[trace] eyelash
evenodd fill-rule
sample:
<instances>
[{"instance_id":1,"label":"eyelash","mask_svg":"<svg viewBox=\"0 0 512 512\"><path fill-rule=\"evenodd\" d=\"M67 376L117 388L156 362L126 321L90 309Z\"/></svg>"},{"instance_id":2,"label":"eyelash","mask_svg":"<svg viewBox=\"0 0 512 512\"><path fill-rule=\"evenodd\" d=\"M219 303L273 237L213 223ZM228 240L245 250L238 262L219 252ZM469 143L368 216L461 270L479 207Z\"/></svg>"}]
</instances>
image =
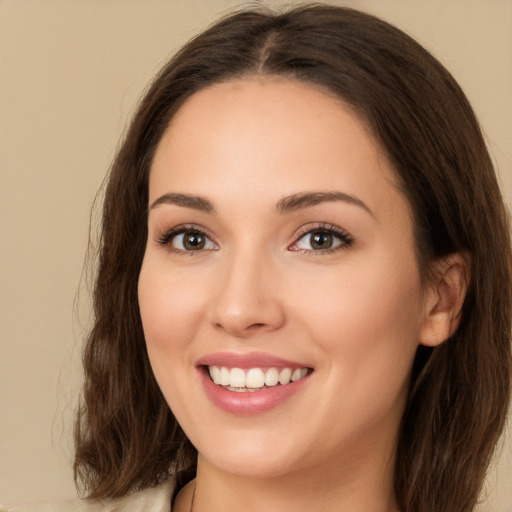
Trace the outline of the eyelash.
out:
<instances>
[{"instance_id":1,"label":"eyelash","mask_svg":"<svg viewBox=\"0 0 512 512\"><path fill-rule=\"evenodd\" d=\"M293 236L295 240L287 249L306 254L311 254L317 256L331 254L340 250L347 250L353 245L354 241L353 237L346 231L334 225L326 223L320 223L313 226L308 226L303 228ZM206 250L218 250L218 246L213 242L210 234L204 228L193 225L179 225L167 231L155 240L159 246L167 247L170 252L176 253L181 255L185 254L193 256ZM173 247L171 243L174 238L183 234L195 234L203 236L216 247L212 249L184 250ZM331 235L341 242L337 245L328 249L310 249L292 248L300 243L303 238L314 233Z\"/></svg>"},{"instance_id":2,"label":"eyelash","mask_svg":"<svg viewBox=\"0 0 512 512\"><path fill-rule=\"evenodd\" d=\"M304 254L310 254L315 256L319 256L331 254L341 250L347 250L353 245L354 241L353 237L345 230L334 225L326 223L320 223L313 226L307 226L301 229L294 237L296 241L288 248ZM308 249L291 249L296 245L305 237L314 233L331 235L341 241L339 244L331 248L322 250Z\"/></svg>"},{"instance_id":3,"label":"eyelash","mask_svg":"<svg viewBox=\"0 0 512 512\"><path fill-rule=\"evenodd\" d=\"M216 244L212 242L217 249L200 249L195 251L191 250L187 251L187 250L178 249L172 246L171 242L178 236L184 234L193 234L200 235L206 238L207 240L212 241L212 238L208 231L201 227L194 225L179 225L167 231L156 239L157 244L167 248L170 252L182 255L188 255L193 256L206 250L217 250L218 248Z\"/></svg>"}]
</instances>

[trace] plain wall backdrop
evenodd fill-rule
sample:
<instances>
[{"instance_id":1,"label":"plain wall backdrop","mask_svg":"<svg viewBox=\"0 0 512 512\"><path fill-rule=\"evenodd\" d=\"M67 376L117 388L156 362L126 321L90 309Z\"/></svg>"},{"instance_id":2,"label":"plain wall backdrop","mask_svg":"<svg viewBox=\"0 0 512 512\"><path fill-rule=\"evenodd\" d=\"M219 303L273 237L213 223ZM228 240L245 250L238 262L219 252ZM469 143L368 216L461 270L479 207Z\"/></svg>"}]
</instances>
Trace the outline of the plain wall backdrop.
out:
<instances>
[{"instance_id":1,"label":"plain wall backdrop","mask_svg":"<svg viewBox=\"0 0 512 512\"><path fill-rule=\"evenodd\" d=\"M81 343L89 325L89 303L82 273L88 238L90 208L115 153L117 143L144 87L173 51L220 15L233 8L252 4L234 0L0 0L0 505L54 500L75 496L71 472L73 412L81 381L80 358ZM512 208L512 2L508 0L350 0L331 2L357 7L378 15L408 32L443 62L464 88L478 115L499 172L503 193ZM489 475L482 510L497 512L512 512L512 433L505 440L501 453ZM268 0L267 5L285 4Z\"/></svg>"}]
</instances>

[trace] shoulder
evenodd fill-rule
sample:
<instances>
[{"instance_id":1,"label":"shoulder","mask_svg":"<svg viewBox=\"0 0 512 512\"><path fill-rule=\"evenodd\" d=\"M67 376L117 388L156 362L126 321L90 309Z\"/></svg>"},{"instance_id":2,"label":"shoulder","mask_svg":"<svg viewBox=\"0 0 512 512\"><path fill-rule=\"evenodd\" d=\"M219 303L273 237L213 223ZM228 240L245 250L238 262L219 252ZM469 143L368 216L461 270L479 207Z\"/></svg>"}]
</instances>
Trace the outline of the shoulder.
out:
<instances>
[{"instance_id":1,"label":"shoulder","mask_svg":"<svg viewBox=\"0 0 512 512\"><path fill-rule=\"evenodd\" d=\"M170 512L170 507L172 490L172 486L167 482L157 487L146 489L129 495L122 498L113 500L95 501L87 499L73 499L50 503L27 505L22 505L10 507L0 507L0 512Z\"/></svg>"}]
</instances>

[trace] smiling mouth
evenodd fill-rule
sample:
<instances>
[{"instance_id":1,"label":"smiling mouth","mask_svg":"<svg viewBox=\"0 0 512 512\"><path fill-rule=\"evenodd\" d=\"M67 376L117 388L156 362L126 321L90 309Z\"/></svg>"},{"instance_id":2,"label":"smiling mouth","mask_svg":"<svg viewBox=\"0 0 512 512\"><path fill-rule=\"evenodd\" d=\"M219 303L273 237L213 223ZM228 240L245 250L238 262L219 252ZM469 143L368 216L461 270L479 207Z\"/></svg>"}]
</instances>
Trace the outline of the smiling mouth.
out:
<instances>
[{"instance_id":1,"label":"smiling mouth","mask_svg":"<svg viewBox=\"0 0 512 512\"><path fill-rule=\"evenodd\" d=\"M261 368L257 367L244 369L236 367L231 368L223 366L210 365L205 367L206 372L214 383L229 391L240 392L251 392L260 391L278 386L284 386L302 379L312 372L312 368L277 368L273 367L265 368Z\"/></svg>"}]
</instances>

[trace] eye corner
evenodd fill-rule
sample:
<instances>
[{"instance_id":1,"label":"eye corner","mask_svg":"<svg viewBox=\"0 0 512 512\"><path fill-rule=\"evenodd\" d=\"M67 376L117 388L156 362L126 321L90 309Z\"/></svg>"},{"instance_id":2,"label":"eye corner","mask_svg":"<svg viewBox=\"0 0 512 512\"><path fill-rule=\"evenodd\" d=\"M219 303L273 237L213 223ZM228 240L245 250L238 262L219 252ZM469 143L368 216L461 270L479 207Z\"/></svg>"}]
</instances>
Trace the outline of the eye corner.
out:
<instances>
[{"instance_id":1,"label":"eye corner","mask_svg":"<svg viewBox=\"0 0 512 512\"><path fill-rule=\"evenodd\" d=\"M213 238L206 229L196 225L179 225L164 231L154 237L156 245L166 249L170 252L180 255L187 255L192 256L204 253L208 251L215 251L219 250L218 244L213 241ZM185 237L188 235L192 236L188 241Z\"/></svg>"},{"instance_id":2,"label":"eye corner","mask_svg":"<svg viewBox=\"0 0 512 512\"><path fill-rule=\"evenodd\" d=\"M351 248L354 243L354 237L344 229L329 223L317 223L314 225L309 225L302 227L294 236L294 242L288 246L288 250L305 254L321 255L325 255ZM310 247L300 247L303 242ZM316 240L312 239L314 235L317 235Z\"/></svg>"}]
</instances>

